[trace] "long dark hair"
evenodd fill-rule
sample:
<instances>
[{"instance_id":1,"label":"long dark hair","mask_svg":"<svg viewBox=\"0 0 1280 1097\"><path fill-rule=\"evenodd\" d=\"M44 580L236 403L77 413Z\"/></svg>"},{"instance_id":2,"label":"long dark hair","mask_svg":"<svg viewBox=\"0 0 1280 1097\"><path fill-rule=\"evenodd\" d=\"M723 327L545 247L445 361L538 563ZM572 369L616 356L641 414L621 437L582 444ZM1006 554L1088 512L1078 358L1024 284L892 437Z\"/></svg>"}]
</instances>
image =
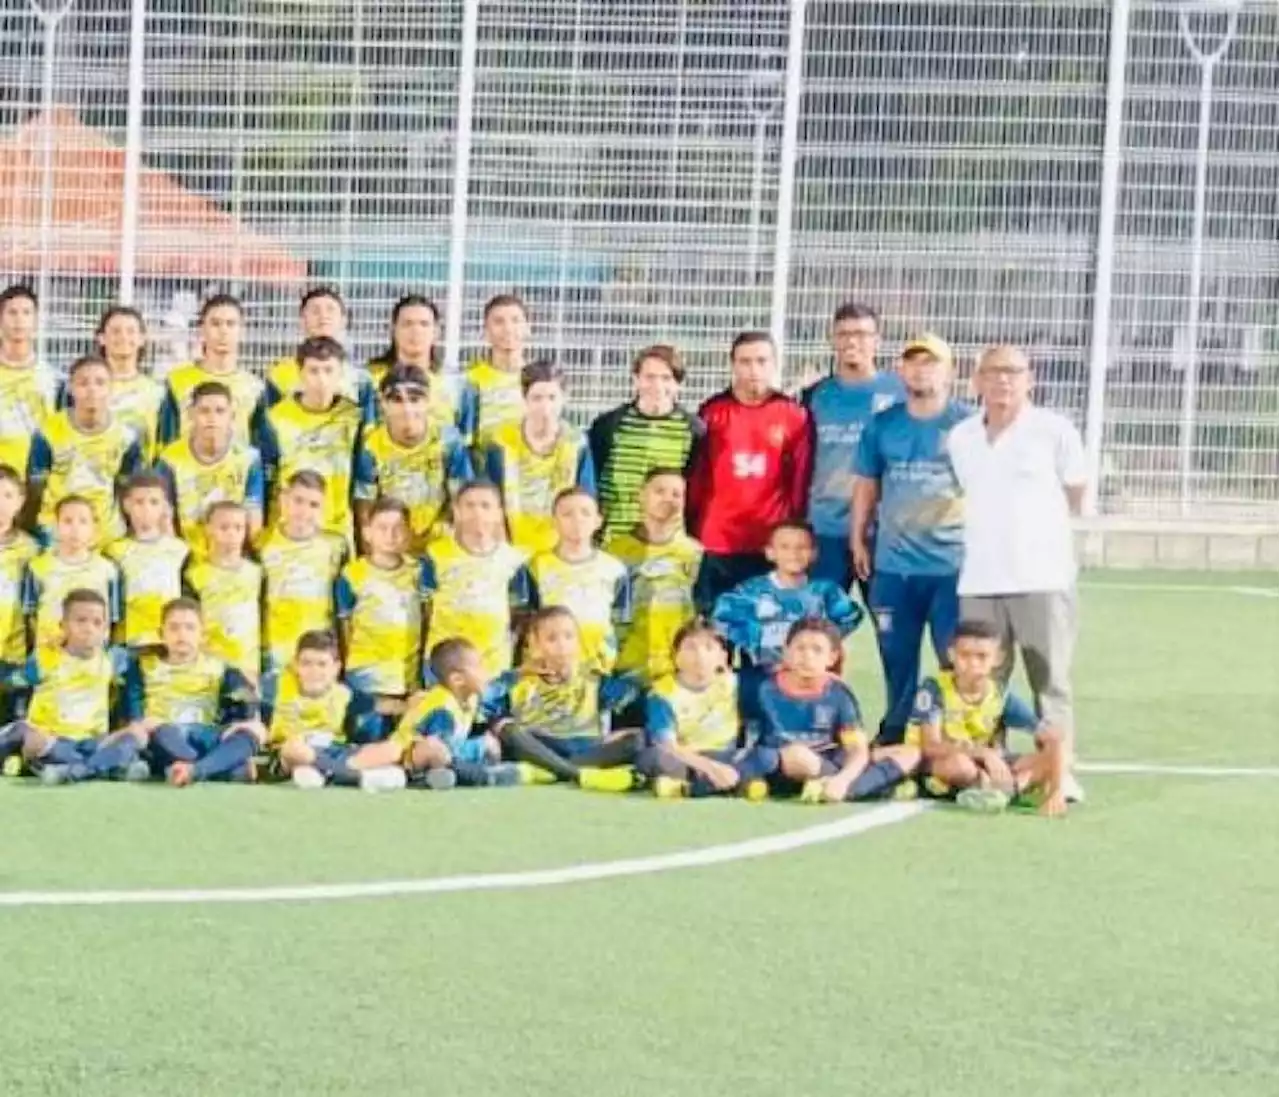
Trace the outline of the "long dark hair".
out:
<instances>
[{"instance_id":1,"label":"long dark hair","mask_svg":"<svg viewBox=\"0 0 1280 1097\"><path fill-rule=\"evenodd\" d=\"M411 293L403 296L396 302L391 313L392 334L387 348L371 361L376 364L394 367L399 361L398 350L395 343L394 328L402 311L410 307L423 307L429 310L438 329L441 321L440 311L434 302L423 294ZM430 357L430 368L435 372L439 372L441 365L438 339L432 346Z\"/></svg>"},{"instance_id":2,"label":"long dark hair","mask_svg":"<svg viewBox=\"0 0 1280 1097\"><path fill-rule=\"evenodd\" d=\"M110 321L118 317L130 317L137 323L143 336L143 343L138 352L136 366L141 371L147 348L146 338L147 326L141 311L133 306L122 304L117 304L108 308L102 315L95 329L91 351L94 355L105 356L105 348L101 340Z\"/></svg>"}]
</instances>

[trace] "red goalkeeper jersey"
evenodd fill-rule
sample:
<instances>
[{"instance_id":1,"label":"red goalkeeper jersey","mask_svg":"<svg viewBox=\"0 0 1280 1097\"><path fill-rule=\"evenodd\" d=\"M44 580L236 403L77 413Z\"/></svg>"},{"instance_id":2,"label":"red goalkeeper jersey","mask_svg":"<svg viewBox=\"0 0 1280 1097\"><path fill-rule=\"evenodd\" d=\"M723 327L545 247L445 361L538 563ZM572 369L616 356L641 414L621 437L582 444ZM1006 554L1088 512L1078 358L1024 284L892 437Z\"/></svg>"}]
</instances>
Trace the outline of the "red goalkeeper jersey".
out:
<instances>
[{"instance_id":1,"label":"red goalkeeper jersey","mask_svg":"<svg viewBox=\"0 0 1280 1097\"><path fill-rule=\"evenodd\" d=\"M743 404L727 390L707 401L698 412L707 429L697 451L689 479L689 506L693 533L710 553L725 554L761 552L772 527L781 521L803 516L811 474L812 442L807 410L790 398L776 392L759 405Z\"/></svg>"}]
</instances>

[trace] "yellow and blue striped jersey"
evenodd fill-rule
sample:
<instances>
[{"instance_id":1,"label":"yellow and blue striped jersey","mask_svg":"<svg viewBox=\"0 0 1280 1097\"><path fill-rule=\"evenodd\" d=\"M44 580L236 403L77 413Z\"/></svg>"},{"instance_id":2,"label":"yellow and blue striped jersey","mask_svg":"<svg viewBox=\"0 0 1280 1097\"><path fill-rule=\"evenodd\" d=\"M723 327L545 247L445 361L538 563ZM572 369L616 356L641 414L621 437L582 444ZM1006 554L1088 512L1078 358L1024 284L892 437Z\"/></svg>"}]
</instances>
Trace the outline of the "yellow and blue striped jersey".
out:
<instances>
[{"instance_id":1,"label":"yellow and blue striped jersey","mask_svg":"<svg viewBox=\"0 0 1280 1097\"><path fill-rule=\"evenodd\" d=\"M111 392L111 405L113 417L133 429L138 440L143 463L149 465L155 461L158 450L158 436L160 409L164 398L164 386L154 378L141 372L130 378L113 380Z\"/></svg>"},{"instance_id":2,"label":"yellow and blue striped jersey","mask_svg":"<svg viewBox=\"0 0 1280 1097\"><path fill-rule=\"evenodd\" d=\"M0 542L0 662L21 667L27 656L27 635L23 588L28 566L40 551L33 537L21 531L13 531Z\"/></svg>"},{"instance_id":3,"label":"yellow and blue striped jersey","mask_svg":"<svg viewBox=\"0 0 1280 1097\"><path fill-rule=\"evenodd\" d=\"M1026 703L993 680L988 683L981 697L974 700L967 699L959 692L952 672L943 671L924 680L916 696L906 738L908 745L921 746L925 726L938 725L944 740L981 746L1002 746L1007 728L1034 730L1040 725L1034 712Z\"/></svg>"},{"instance_id":4,"label":"yellow and blue striped jersey","mask_svg":"<svg viewBox=\"0 0 1280 1097\"><path fill-rule=\"evenodd\" d=\"M191 450L189 438L184 437L164 447L160 453L157 471L166 481L179 533L199 558L208 551L204 520L210 506L217 502L228 501L240 503L248 509L263 514L265 498L264 474L258 450L253 447L232 443L221 457L211 462L202 461Z\"/></svg>"},{"instance_id":5,"label":"yellow and blue striped jersey","mask_svg":"<svg viewBox=\"0 0 1280 1097\"><path fill-rule=\"evenodd\" d=\"M531 581L530 608L564 606L572 611L578 625L584 658L598 669L607 672L613 669L618 652L615 623L626 622L630 611L627 569L619 560L602 551L595 550L586 560L567 562L555 551L537 553L529 562Z\"/></svg>"},{"instance_id":6,"label":"yellow and blue striped jersey","mask_svg":"<svg viewBox=\"0 0 1280 1097\"><path fill-rule=\"evenodd\" d=\"M646 700L645 727L649 741L656 744L673 742L698 752L714 752L732 748L737 744L739 729L738 685L735 674L727 670L717 675L706 688L696 689L683 685L676 675L667 675L654 682Z\"/></svg>"},{"instance_id":7,"label":"yellow and blue striped jersey","mask_svg":"<svg viewBox=\"0 0 1280 1097\"><path fill-rule=\"evenodd\" d=\"M703 548L698 541L680 532L665 542L655 543L645 540L633 532L610 537L603 548L627 567L631 590L631 621L621 629L618 669L640 674L646 681L654 681L674 671L672 644L679 629L696 615L695 590L702 562Z\"/></svg>"},{"instance_id":8,"label":"yellow and blue striped jersey","mask_svg":"<svg viewBox=\"0 0 1280 1097\"><path fill-rule=\"evenodd\" d=\"M105 648L86 657L73 655L61 646L49 645L39 649L27 662L25 677L31 692L26 721L47 735L79 740L105 735L109 732L113 710L127 676L130 664L127 654L119 648Z\"/></svg>"},{"instance_id":9,"label":"yellow and blue striped jersey","mask_svg":"<svg viewBox=\"0 0 1280 1097\"><path fill-rule=\"evenodd\" d=\"M261 609L263 579L262 567L250 560L244 558L234 567L220 566L206 559L190 562L185 572L185 584L190 593L200 600L202 611L205 651L237 669L251 681L257 682L261 667L262 614Z\"/></svg>"},{"instance_id":10,"label":"yellow and blue striped jersey","mask_svg":"<svg viewBox=\"0 0 1280 1097\"><path fill-rule=\"evenodd\" d=\"M173 369L166 377L166 391L160 414L159 441L164 444L188 436L191 423L191 394L198 385L207 381L220 383L229 389L232 395L235 428L233 436L240 445L251 445L260 419L265 397L265 384L259 377L240 367L226 374L208 371L200 362L188 362Z\"/></svg>"},{"instance_id":11,"label":"yellow and blue striped jersey","mask_svg":"<svg viewBox=\"0 0 1280 1097\"><path fill-rule=\"evenodd\" d=\"M608 733L610 714L624 708L640 695L639 681L626 675L603 675L581 664L575 671L565 678L546 676L528 671L510 672L500 681L501 699L495 704L496 718L509 718L517 728L560 739L598 738Z\"/></svg>"},{"instance_id":12,"label":"yellow and blue striped jersey","mask_svg":"<svg viewBox=\"0 0 1280 1097\"><path fill-rule=\"evenodd\" d=\"M446 639L461 637L470 641L480 651L483 665L492 676L510 668L512 657L511 628L511 606L523 600L527 590L526 554L509 544L501 543L485 555L472 554L451 535L434 541L429 547L424 563L423 586L430 594L430 619L425 651L428 656L435 645Z\"/></svg>"},{"instance_id":13,"label":"yellow and blue striped jersey","mask_svg":"<svg viewBox=\"0 0 1280 1097\"><path fill-rule=\"evenodd\" d=\"M336 617L349 623L349 636L345 663L348 680L363 692L384 696L401 696L411 693L419 681L422 652L423 607L426 593L423 586L423 564L419 561L405 556L394 569L382 569L364 556L344 566L335 588Z\"/></svg>"},{"instance_id":14,"label":"yellow and blue striped jersey","mask_svg":"<svg viewBox=\"0 0 1280 1097\"><path fill-rule=\"evenodd\" d=\"M338 394L358 406L363 421L371 421L376 414L376 401L373 390L373 380L367 370L347 362L340 379ZM278 359L269 366L266 375L266 401L271 406L294 397L300 389L300 364L295 355L288 355Z\"/></svg>"},{"instance_id":15,"label":"yellow and blue striped jersey","mask_svg":"<svg viewBox=\"0 0 1280 1097\"><path fill-rule=\"evenodd\" d=\"M595 485L590 453L585 436L570 424L563 424L553 448L546 455L534 452L525 439L521 422L502 424L492 432L485 459L485 475L501 490L510 538L513 544L531 553L553 550L557 539L552 514L555 497L565 489L579 485L594 494Z\"/></svg>"},{"instance_id":16,"label":"yellow and blue striped jersey","mask_svg":"<svg viewBox=\"0 0 1280 1097\"><path fill-rule=\"evenodd\" d=\"M56 646L61 643L61 627L64 599L72 590L82 589L94 591L103 597L108 606L108 622L118 621L120 617L119 580L116 565L100 554L91 553L82 561L65 561L53 549L38 555L28 563L23 599L26 615L35 617L35 643L37 647Z\"/></svg>"},{"instance_id":17,"label":"yellow and blue striped jersey","mask_svg":"<svg viewBox=\"0 0 1280 1097\"><path fill-rule=\"evenodd\" d=\"M269 685L263 704L269 729L269 744L277 747L288 739L319 737L330 739L335 744L344 744L372 737L376 734L377 715L371 699L366 695L356 693L341 682L335 682L319 695L306 695L292 667L287 667Z\"/></svg>"},{"instance_id":18,"label":"yellow and blue striped jersey","mask_svg":"<svg viewBox=\"0 0 1280 1097\"><path fill-rule=\"evenodd\" d=\"M437 684L418 696L402 716L393 734L393 739L407 756L416 737L438 737L454 755L471 734L479 713L480 700L477 695L464 705L448 687Z\"/></svg>"},{"instance_id":19,"label":"yellow and blue striped jersey","mask_svg":"<svg viewBox=\"0 0 1280 1097\"><path fill-rule=\"evenodd\" d=\"M394 442L385 424L365 429L356 457L354 494L357 500L370 503L380 497L396 498L407 506L410 514L410 553L421 556L432 539L442 534L447 503L461 485L473 477L470 455L453 427L430 424L422 442L407 448Z\"/></svg>"},{"instance_id":20,"label":"yellow and blue striped jersey","mask_svg":"<svg viewBox=\"0 0 1280 1097\"><path fill-rule=\"evenodd\" d=\"M304 470L316 472L324 478L325 496L321 521L323 529L353 543L352 498L353 463L361 426L361 414L357 405L340 396L329 409L318 412L305 409L297 399L291 397L280 402L267 413L260 441L263 464L267 474L270 499L268 522L274 522L278 514L280 494L294 474Z\"/></svg>"},{"instance_id":21,"label":"yellow and blue striped jersey","mask_svg":"<svg viewBox=\"0 0 1280 1097\"><path fill-rule=\"evenodd\" d=\"M46 417L54 413L60 383L54 372L42 365L16 366L0 362L0 463L7 464L21 475L26 472L32 439Z\"/></svg>"},{"instance_id":22,"label":"yellow and blue striped jersey","mask_svg":"<svg viewBox=\"0 0 1280 1097\"><path fill-rule=\"evenodd\" d=\"M281 667L293 660L298 640L306 631L333 629L333 590L346 552L343 540L324 532L305 540L294 540L277 528L266 533L259 552L265 584L263 626L265 659L271 666Z\"/></svg>"},{"instance_id":23,"label":"yellow and blue striped jersey","mask_svg":"<svg viewBox=\"0 0 1280 1097\"><path fill-rule=\"evenodd\" d=\"M165 724L213 726L251 718L256 712L256 699L252 686L242 674L215 657L202 653L188 663L174 663L162 654L148 652L137 657L131 667L126 683L126 700L130 717L153 719Z\"/></svg>"},{"instance_id":24,"label":"yellow and blue striped jersey","mask_svg":"<svg viewBox=\"0 0 1280 1097\"><path fill-rule=\"evenodd\" d=\"M427 404L429 420L439 428L451 428L456 430L464 445L469 447L474 439L477 404L475 389L464 373L431 367L426 373L428 384ZM374 359L369 362L368 369L374 389L378 388L391 366L386 359ZM377 418L381 419L381 408L379 404Z\"/></svg>"},{"instance_id":25,"label":"yellow and blue striped jersey","mask_svg":"<svg viewBox=\"0 0 1280 1097\"><path fill-rule=\"evenodd\" d=\"M118 489L122 481L142 466L141 450L134 430L119 419L114 419L99 432L85 433L72 424L69 412L63 411L48 416L32 440L27 469L28 480L43 484L38 525L51 532L56 522L56 509L59 502L70 495L83 496L94 510L98 546L106 545L125 535L126 530L119 503Z\"/></svg>"},{"instance_id":26,"label":"yellow and blue striped jersey","mask_svg":"<svg viewBox=\"0 0 1280 1097\"><path fill-rule=\"evenodd\" d=\"M147 542L131 537L116 542L108 547L105 554L116 563L119 570L123 611L117 638L130 647L159 643L162 611L165 605L182 594L182 571L189 554L189 547L181 539L170 536L162 536Z\"/></svg>"},{"instance_id":27,"label":"yellow and blue striped jersey","mask_svg":"<svg viewBox=\"0 0 1280 1097\"><path fill-rule=\"evenodd\" d=\"M487 360L481 359L472 363L465 372L465 378L474 394L475 412L473 445L481 452L489 443L494 433L499 427L519 423L523 415L524 403L519 370L500 369Z\"/></svg>"}]
</instances>

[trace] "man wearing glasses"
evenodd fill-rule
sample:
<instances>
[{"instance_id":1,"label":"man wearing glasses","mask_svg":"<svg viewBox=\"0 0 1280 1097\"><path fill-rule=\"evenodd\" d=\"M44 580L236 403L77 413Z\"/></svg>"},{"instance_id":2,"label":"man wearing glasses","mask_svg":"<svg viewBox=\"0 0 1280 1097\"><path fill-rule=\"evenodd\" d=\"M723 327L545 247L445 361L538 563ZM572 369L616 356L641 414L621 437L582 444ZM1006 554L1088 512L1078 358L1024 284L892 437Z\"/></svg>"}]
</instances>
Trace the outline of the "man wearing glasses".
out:
<instances>
[{"instance_id":1,"label":"man wearing glasses","mask_svg":"<svg viewBox=\"0 0 1280 1097\"><path fill-rule=\"evenodd\" d=\"M452 425L443 424L429 414L427 374L418 366L399 366L390 369L378 386L384 420L376 425L366 425L355 458L354 491L358 530L362 529L372 503L382 496L398 499L410 509L410 543L408 551L415 556L423 554L428 542L438 534L447 503L461 485L473 478L471 459L459 433Z\"/></svg>"},{"instance_id":2,"label":"man wearing glasses","mask_svg":"<svg viewBox=\"0 0 1280 1097\"><path fill-rule=\"evenodd\" d=\"M875 414L903 400L906 394L897 371L879 372L876 363L880 337L880 321L877 312L865 303L847 302L834 313L831 335L835 363L830 375L804 389L800 401L809 410L815 434L814 466L808 501L808 518L816 534L817 556L812 576L833 581L847 591L855 575L849 546L855 457L864 426ZM864 603L867 584L862 583Z\"/></svg>"},{"instance_id":3,"label":"man wearing glasses","mask_svg":"<svg viewBox=\"0 0 1280 1097\"><path fill-rule=\"evenodd\" d=\"M1080 513L1087 477L1087 465L1079 432L1064 416L1031 403L1032 375L1027 356L1018 348L1000 344L986 349L979 358L974 380L983 411L954 427L947 441L955 474L965 494L964 557L958 585L962 618L984 620L996 626L1002 638L1003 662L997 677L1007 684L1019 649L1039 716L1067 737L1069 762L1074 734L1071 679L1077 624L1072 516ZM1079 799L1078 786L1068 780L1068 799Z\"/></svg>"}]
</instances>

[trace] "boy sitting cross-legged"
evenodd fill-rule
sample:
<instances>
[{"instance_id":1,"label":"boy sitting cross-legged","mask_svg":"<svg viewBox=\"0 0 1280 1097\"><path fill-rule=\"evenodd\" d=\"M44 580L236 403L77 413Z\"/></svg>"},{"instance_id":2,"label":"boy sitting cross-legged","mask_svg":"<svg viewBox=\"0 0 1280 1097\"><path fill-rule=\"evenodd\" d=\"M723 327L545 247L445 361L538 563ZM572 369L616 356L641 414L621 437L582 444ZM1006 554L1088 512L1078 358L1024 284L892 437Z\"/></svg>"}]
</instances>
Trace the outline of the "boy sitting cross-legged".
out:
<instances>
[{"instance_id":1,"label":"boy sitting cross-legged","mask_svg":"<svg viewBox=\"0 0 1280 1097\"><path fill-rule=\"evenodd\" d=\"M264 697L264 709L270 711L268 744L275 754L281 773L302 789L318 789L330 782L350 785L361 784L361 768L373 768L380 763L375 759L357 763L355 758L362 742L375 739L382 728L372 697L355 693L340 681L341 664L337 638L329 631L308 631L300 637L293 662L269 685L270 695Z\"/></svg>"},{"instance_id":2,"label":"boy sitting cross-legged","mask_svg":"<svg viewBox=\"0 0 1280 1097\"><path fill-rule=\"evenodd\" d=\"M1067 811L1063 792L1064 752L1060 733L1037 718L1029 706L997 683L993 674L1001 659L1001 639L995 626L985 621L960 621L948 652L952 668L926 680L918 691L906 741L922 748L927 788L942 796L957 790L956 803L976 811L1001 811L1013 797L1037 790L1042 796L1041 814L1058 817ZM1034 731L1036 750L1026 754L1011 754L1006 751L1005 734L1010 727Z\"/></svg>"},{"instance_id":3,"label":"boy sitting cross-legged","mask_svg":"<svg viewBox=\"0 0 1280 1097\"><path fill-rule=\"evenodd\" d=\"M129 666L128 655L120 648L107 648L108 610L106 599L96 590L74 589L65 596L61 607L59 644L43 646L29 659L18 688L32 691L26 717L0 731L0 757L6 758L20 751L24 760L48 785L120 776L130 780L146 780L150 770L138 756L147 739L144 731L128 727L111 733L111 722Z\"/></svg>"},{"instance_id":4,"label":"boy sitting cross-legged","mask_svg":"<svg viewBox=\"0 0 1280 1097\"><path fill-rule=\"evenodd\" d=\"M724 644L712 626L703 620L695 620L680 628L674 644L675 673L655 681L646 701L646 733L649 744L636 760L636 770L648 779L656 796L663 799L737 792L755 801L767 795L767 786L761 778L772 767L769 752L739 749L739 708L736 676L728 668Z\"/></svg>"},{"instance_id":5,"label":"boy sitting cross-legged","mask_svg":"<svg viewBox=\"0 0 1280 1097\"><path fill-rule=\"evenodd\" d=\"M169 783L178 788L198 781L237 778L253 780L252 758L265 738L265 730L257 719L257 698L248 678L216 657L202 653L203 629L200 605L187 597L167 602L160 617L161 650L142 652L131 667L126 686L127 704L134 719L133 730L148 737L152 759L164 768Z\"/></svg>"},{"instance_id":6,"label":"boy sitting cross-legged","mask_svg":"<svg viewBox=\"0 0 1280 1097\"><path fill-rule=\"evenodd\" d=\"M775 752L777 773L783 789L799 784L804 803L851 801L882 797L915 771L919 763L920 750L906 746L869 748L857 700L847 686L831 673L840 653L840 632L830 621L808 617L793 624L787 636L781 669L761 685L758 696L761 747ZM916 786L907 783L903 791L914 794Z\"/></svg>"},{"instance_id":7,"label":"boy sitting cross-legged","mask_svg":"<svg viewBox=\"0 0 1280 1097\"><path fill-rule=\"evenodd\" d=\"M557 780L577 783L582 788L600 791L628 791L635 785L632 764L637 752L637 732L610 730L609 715L631 703L639 693L638 682L627 676L603 676L583 658L579 632L572 612L564 607L553 607L535 612L526 629L522 669L503 677L503 697L494 703L497 715L493 725L507 756L545 770Z\"/></svg>"}]
</instances>

